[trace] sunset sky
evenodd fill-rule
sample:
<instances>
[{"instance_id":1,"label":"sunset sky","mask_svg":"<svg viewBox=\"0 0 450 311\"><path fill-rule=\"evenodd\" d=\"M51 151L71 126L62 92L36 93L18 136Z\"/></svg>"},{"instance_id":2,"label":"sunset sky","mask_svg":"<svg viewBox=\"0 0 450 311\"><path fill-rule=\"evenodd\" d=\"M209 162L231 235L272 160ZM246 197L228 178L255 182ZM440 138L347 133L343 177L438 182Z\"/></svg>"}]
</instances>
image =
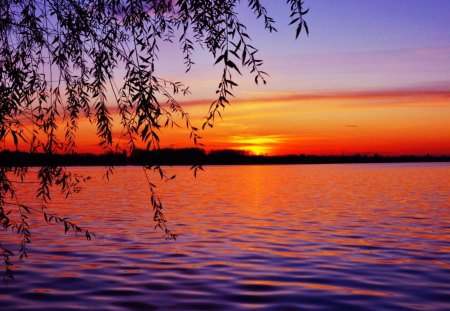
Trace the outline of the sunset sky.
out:
<instances>
[{"instance_id":1,"label":"sunset sky","mask_svg":"<svg viewBox=\"0 0 450 311\"><path fill-rule=\"evenodd\" d=\"M276 21L278 32L270 34L264 30L263 21L255 19L243 3L241 18L247 23L249 32L264 61L264 70L270 74L267 85L255 86L252 74L244 71L242 77L234 76L239 85L234 92L236 97L225 110L223 121L217 121L214 127L201 133L206 150L228 148L248 150L258 154L334 154L377 153L385 155L408 154L450 154L450 0L345 0L341 1L321 0L308 0L305 6L310 9L306 18L310 31L309 38L304 34L295 41L295 28L289 26L289 13L284 1L263 1ZM159 75L174 81L181 81L190 86L192 95L177 98L192 117L195 124L200 126L211 102L215 97L215 90L220 79L220 67L214 67L214 57L198 48L194 55L195 67L186 75L181 52L176 44L164 43L161 47L160 61L157 68ZM189 132L181 130L163 130L161 147L190 147ZM91 151L96 149L88 129L81 128L78 144L81 151Z\"/></svg>"}]
</instances>

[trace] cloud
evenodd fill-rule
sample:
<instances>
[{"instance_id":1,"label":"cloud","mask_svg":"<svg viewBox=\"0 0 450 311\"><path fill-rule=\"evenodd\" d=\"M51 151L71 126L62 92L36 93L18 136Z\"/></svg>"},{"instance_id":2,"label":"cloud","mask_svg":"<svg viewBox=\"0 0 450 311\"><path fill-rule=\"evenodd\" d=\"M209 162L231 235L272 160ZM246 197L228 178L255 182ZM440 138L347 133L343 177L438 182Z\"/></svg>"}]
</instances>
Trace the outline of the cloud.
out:
<instances>
[{"instance_id":1,"label":"cloud","mask_svg":"<svg viewBox=\"0 0 450 311\"><path fill-rule=\"evenodd\" d=\"M315 105L329 106L345 108L350 108L359 107L367 109L372 108L406 107L413 108L423 107L424 108L450 108L450 87L447 90L439 88L428 88L375 90L352 92L326 92L305 94L301 93L285 92L281 93L277 92L273 93L268 92L262 93L258 96L243 98L238 98L231 102L231 108L238 107L244 107L249 110L255 105L277 109L277 105L284 103L308 106L312 104ZM188 110L190 106L201 107L208 107L208 101L204 100L195 100L193 101L184 101L180 102Z\"/></svg>"}]
</instances>

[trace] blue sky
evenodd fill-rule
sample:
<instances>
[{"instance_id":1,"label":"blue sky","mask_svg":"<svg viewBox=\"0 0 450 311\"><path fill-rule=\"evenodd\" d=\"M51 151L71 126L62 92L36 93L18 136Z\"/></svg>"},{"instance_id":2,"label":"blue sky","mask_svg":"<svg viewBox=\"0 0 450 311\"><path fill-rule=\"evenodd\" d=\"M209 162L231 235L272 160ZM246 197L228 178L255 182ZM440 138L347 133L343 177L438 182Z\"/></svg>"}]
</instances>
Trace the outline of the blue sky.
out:
<instances>
[{"instance_id":1,"label":"blue sky","mask_svg":"<svg viewBox=\"0 0 450 311\"><path fill-rule=\"evenodd\" d=\"M315 0L305 1L305 7L311 9L306 17L310 31L310 36L303 35L295 41L295 27L288 27L288 9L284 1L263 1L267 6L270 15L274 17L279 32L270 34L263 30L263 20L256 21L242 3L241 17L246 23L254 44L260 51L260 57L265 61L265 69L272 76L266 87L255 87L251 76L245 75L239 79L241 86L235 93L245 97L247 93L286 91L315 92L404 88L441 88L450 82L450 1L444 0L373 0ZM183 80L190 84L194 98L206 98L213 95L220 73L220 68L213 68L213 58L204 51L198 50L194 56L196 65L190 74L185 75L177 48L171 48L162 59L161 69L175 79Z\"/></svg>"}]
</instances>

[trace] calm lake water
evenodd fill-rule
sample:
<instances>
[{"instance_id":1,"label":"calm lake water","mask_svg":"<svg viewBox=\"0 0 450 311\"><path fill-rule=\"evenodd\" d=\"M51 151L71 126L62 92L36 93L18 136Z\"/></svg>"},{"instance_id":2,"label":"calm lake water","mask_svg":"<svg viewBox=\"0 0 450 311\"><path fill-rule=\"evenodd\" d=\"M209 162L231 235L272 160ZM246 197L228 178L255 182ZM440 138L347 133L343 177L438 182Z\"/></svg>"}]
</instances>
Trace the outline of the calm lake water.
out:
<instances>
[{"instance_id":1,"label":"calm lake water","mask_svg":"<svg viewBox=\"0 0 450 311\"><path fill-rule=\"evenodd\" d=\"M176 179L160 185L157 190L165 204L169 227L181 236L175 241L165 241L161 232L154 229L145 175L140 167L117 167L109 182L102 179L105 168L75 168L75 172L92 177L72 201L55 198L51 209L62 215L70 215L79 224L90 228L101 236L89 241L63 234L63 227L55 225L35 225L27 262L15 263L15 279L0 287L0 310L67 310L71 309L100 310L298 310L450 310L450 163L429 164L385 164L274 166L230 166L208 167L195 179L186 167L168 168L169 172L177 175ZM0 231L2 241L9 238L12 243L16 236ZM21 188L22 196L35 197L31 189Z\"/></svg>"}]
</instances>

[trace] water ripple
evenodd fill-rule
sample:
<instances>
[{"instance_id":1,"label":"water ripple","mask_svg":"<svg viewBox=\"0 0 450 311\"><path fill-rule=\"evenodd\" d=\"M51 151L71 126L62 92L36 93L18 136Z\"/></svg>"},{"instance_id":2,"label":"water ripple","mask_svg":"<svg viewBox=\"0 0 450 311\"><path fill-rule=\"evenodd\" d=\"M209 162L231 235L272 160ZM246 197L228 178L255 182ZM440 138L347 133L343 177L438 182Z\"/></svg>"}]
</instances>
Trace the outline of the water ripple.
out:
<instances>
[{"instance_id":1,"label":"water ripple","mask_svg":"<svg viewBox=\"0 0 450 311\"><path fill-rule=\"evenodd\" d=\"M165 183L160 189L165 205L178 208L166 210L169 225L182 236L176 241L163 242L160 232L152 230L152 222L140 169L131 167L118 168L109 183L102 180L103 170L80 168L81 173L92 176L94 181L79 194L80 204L54 199L55 206L65 207L60 211L80 216L78 221L101 232L102 237L89 242L78 238L61 238L61 229L54 226L38 228L33 237L28 262L16 264L16 279L0 290L1 308L7 310L236 310L247 309L270 310L450 310L450 217L448 212L450 207L450 164L355 165L210 167L194 181L184 168L171 169L177 174L177 183ZM184 193L178 189L190 189Z\"/></svg>"}]
</instances>

